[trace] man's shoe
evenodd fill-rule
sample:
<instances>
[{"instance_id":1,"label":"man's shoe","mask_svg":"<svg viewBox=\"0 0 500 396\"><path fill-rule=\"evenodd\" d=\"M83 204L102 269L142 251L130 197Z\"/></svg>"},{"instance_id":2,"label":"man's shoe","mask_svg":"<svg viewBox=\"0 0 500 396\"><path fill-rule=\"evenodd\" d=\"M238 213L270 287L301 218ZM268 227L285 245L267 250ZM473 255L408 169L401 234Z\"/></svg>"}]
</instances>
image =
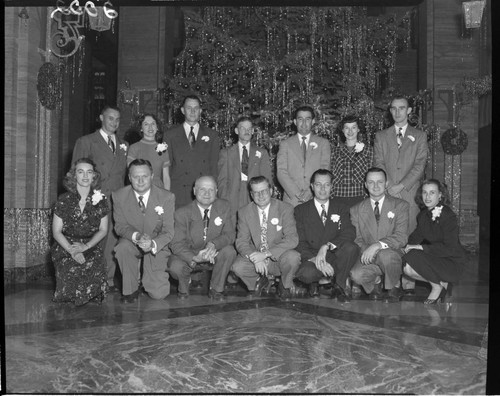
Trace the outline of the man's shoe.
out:
<instances>
[{"instance_id":1,"label":"man's shoe","mask_svg":"<svg viewBox=\"0 0 500 396\"><path fill-rule=\"evenodd\" d=\"M374 289L373 290L369 295L369 300L377 301L382 299L382 282L379 283L374 285Z\"/></svg>"},{"instance_id":2,"label":"man's shoe","mask_svg":"<svg viewBox=\"0 0 500 396\"><path fill-rule=\"evenodd\" d=\"M385 298L385 302L392 303L399 302L404 294L401 288L399 287L393 287L393 288L389 290Z\"/></svg>"},{"instance_id":3,"label":"man's shoe","mask_svg":"<svg viewBox=\"0 0 500 396\"><path fill-rule=\"evenodd\" d=\"M319 285L319 283L317 282L312 282L308 287L308 293L309 297L316 299L320 298Z\"/></svg>"},{"instance_id":4,"label":"man's shoe","mask_svg":"<svg viewBox=\"0 0 500 396\"><path fill-rule=\"evenodd\" d=\"M411 289L403 289L404 296L415 296L416 294L415 289L413 288Z\"/></svg>"},{"instance_id":5,"label":"man's shoe","mask_svg":"<svg viewBox=\"0 0 500 396\"><path fill-rule=\"evenodd\" d=\"M109 293L119 293L120 291L120 290L117 286L113 285L109 286L108 294Z\"/></svg>"},{"instance_id":6,"label":"man's shoe","mask_svg":"<svg viewBox=\"0 0 500 396\"><path fill-rule=\"evenodd\" d=\"M247 293L247 297L251 299L256 297L255 290L249 290Z\"/></svg>"},{"instance_id":7,"label":"man's shoe","mask_svg":"<svg viewBox=\"0 0 500 396\"><path fill-rule=\"evenodd\" d=\"M184 293L178 292L177 294L177 298L180 300L184 300L188 299L189 295L188 293Z\"/></svg>"},{"instance_id":8,"label":"man's shoe","mask_svg":"<svg viewBox=\"0 0 500 396\"><path fill-rule=\"evenodd\" d=\"M225 297L223 293L222 292L218 292L212 289L210 289L208 294L209 298L214 300L215 301L221 301L225 300Z\"/></svg>"},{"instance_id":9,"label":"man's shoe","mask_svg":"<svg viewBox=\"0 0 500 396\"><path fill-rule=\"evenodd\" d=\"M133 303L137 301L139 293L139 290L136 290L136 291L129 295L123 295L121 298L121 302L124 303Z\"/></svg>"},{"instance_id":10,"label":"man's shoe","mask_svg":"<svg viewBox=\"0 0 500 396\"><path fill-rule=\"evenodd\" d=\"M269 281L267 277L268 276L263 275L265 276L260 276L257 280L255 286L255 291L254 289L255 295L255 296L260 297L264 288L265 290L269 285Z\"/></svg>"},{"instance_id":11,"label":"man's shoe","mask_svg":"<svg viewBox=\"0 0 500 396\"><path fill-rule=\"evenodd\" d=\"M282 301L290 301L291 297L291 292L289 288L285 288L283 285L283 282L279 282L278 288L278 292L279 296Z\"/></svg>"},{"instance_id":12,"label":"man's shoe","mask_svg":"<svg viewBox=\"0 0 500 396\"><path fill-rule=\"evenodd\" d=\"M337 301L342 303L347 302L348 302L352 299L346 293L338 284L334 284L332 290L331 298L337 298Z\"/></svg>"}]
</instances>

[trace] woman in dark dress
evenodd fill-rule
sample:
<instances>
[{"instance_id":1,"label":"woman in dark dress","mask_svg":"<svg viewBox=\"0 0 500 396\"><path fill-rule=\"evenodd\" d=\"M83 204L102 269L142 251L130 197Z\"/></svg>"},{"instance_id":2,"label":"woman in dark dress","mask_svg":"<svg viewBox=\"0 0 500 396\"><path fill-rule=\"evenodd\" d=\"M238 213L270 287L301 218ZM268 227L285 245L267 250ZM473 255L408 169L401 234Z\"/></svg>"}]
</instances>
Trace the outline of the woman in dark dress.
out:
<instances>
[{"instance_id":1,"label":"woman in dark dress","mask_svg":"<svg viewBox=\"0 0 500 396\"><path fill-rule=\"evenodd\" d=\"M61 195L55 205L52 228L53 235L56 242L52 246L51 253L56 275L56 289L52 300L56 302L72 302L78 306L83 305L92 300L100 303L107 292L108 288L102 248L99 243L107 234L108 216L109 209L107 199L98 189L100 176L93 161L87 158L81 158L74 162L63 183L68 192Z\"/></svg>"},{"instance_id":2,"label":"woman in dark dress","mask_svg":"<svg viewBox=\"0 0 500 396\"><path fill-rule=\"evenodd\" d=\"M459 280L467 261L465 251L459 242L459 229L455 213L450 209L448 193L446 185L435 179L430 179L423 182L416 195L416 201L422 209L417 218L417 229L409 236L408 245L404 248L405 254L402 261L406 262L403 273L412 278L430 283L432 289L424 304L434 304L438 302L443 302L447 294L451 296L452 283Z\"/></svg>"}]
</instances>

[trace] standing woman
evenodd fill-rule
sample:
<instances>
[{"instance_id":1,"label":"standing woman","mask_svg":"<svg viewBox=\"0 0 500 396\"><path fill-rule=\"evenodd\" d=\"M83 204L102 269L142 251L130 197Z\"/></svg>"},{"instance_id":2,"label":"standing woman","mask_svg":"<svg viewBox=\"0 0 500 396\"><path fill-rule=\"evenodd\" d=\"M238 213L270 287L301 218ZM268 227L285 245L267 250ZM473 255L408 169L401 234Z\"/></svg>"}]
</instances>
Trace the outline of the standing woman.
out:
<instances>
[{"instance_id":1,"label":"standing woman","mask_svg":"<svg viewBox=\"0 0 500 396\"><path fill-rule=\"evenodd\" d=\"M339 124L337 130L342 143L337 147L332 150L331 170L334 176L331 197L338 199L350 207L363 200L365 196L364 183L365 174L372 165L373 161L373 148L366 143L363 143L360 134L360 127L362 127L359 119L356 116L350 115L343 118Z\"/></svg>"},{"instance_id":2,"label":"standing woman","mask_svg":"<svg viewBox=\"0 0 500 396\"><path fill-rule=\"evenodd\" d=\"M144 159L149 161L153 168L153 184L170 191L170 161L167 149L167 144L162 141L163 134L161 131L158 119L152 114L145 114L140 117L138 122L142 139L138 142L131 145L128 151L127 166L135 159Z\"/></svg>"},{"instance_id":3,"label":"standing woman","mask_svg":"<svg viewBox=\"0 0 500 396\"><path fill-rule=\"evenodd\" d=\"M99 186L100 174L96 169L93 161L87 158L82 158L75 161L62 183L68 192L60 196L55 206L52 226L52 230L55 241L51 249L51 255L55 267L56 285L53 301L58 302L72 302L78 306L83 305L92 300L100 303L108 290L107 277L102 248L99 242L107 235L109 206L106 197L98 190Z\"/></svg>"},{"instance_id":4,"label":"standing woman","mask_svg":"<svg viewBox=\"0 0 500 396\"><path fill-rule=\"evenodd\" d=\"M415 279L430 283L432 289L424 304L435 304L439 301L443 302L447 294L451 296L452 284L459 280L467 261L465 251L459 242L459 229L456 216L449 206L449 198L446 185L435 179L430 179L423 182L418 191L415 199L421 210L417 217L417 227L409 237L408 244L404 249L405 253L402 261L407 263L404 267L404 273L408 276Z\"/></svg>"}]
</instances>

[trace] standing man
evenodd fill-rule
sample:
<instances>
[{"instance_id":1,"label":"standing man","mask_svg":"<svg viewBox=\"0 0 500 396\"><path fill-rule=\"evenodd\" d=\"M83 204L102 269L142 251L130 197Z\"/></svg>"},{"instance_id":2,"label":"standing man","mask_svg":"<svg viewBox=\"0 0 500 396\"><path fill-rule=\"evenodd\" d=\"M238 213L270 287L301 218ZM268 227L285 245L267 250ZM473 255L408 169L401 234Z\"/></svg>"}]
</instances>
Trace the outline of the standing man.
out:
<instances>
[{"instance_id":1,"label":"standing man","mask_svg":"<svg viewBox=\"0 0 500 396\"><path fill-rule=\"evenodd\" d=\"M172 255L169 261L170 275L179 282L178 291L178 298L183 299L188 297L190 275L197 265L203 263L213 264L212 276L210 282L209 297L215 300L224 300L223 292L226 279L236 255L233 245L236 235L235 216L231 211L229 203L225 200L216 198L217 190L215 179L210 176L203 176L196 180L194 188L195 201L175 211L175 235L171 245Z\"/></svg>"},{"instance_id":2,"label":"standing man","mask_svg":"<svg viewBox=\"0 0 500 396\"><path fill-rule=\"evenodd\" d=\"M92 159L96 165L97 169L101 174L101 192L109 198L111 193L123 187L124 185L127 166L127 156L128 144L117 136L116 132L119 126L120 120L120 112L119 108L107 105L103 109L100 114L101 128L93 133L80 137L77 141L73 151L72 162L84 157ZM109 215L108 232L107 236L102 241L107 272L107 279L111 292L120 290L114 286L114 278L116 266L116 262L113 254L113 250L117 240L114 230L112 216Z\"/></svg>"},{"instance_id":3,"label":"standing man","mask_svg":"<svg viewBox=\"0 0 500 396\"><path fill-rule=\"evenodd\" d=\"M169 276L167 271L167 261L170 254L168 246L174 236L174 214L175 198L173 194L159 187L152 185L153 172L151 164L148 160L136 159L129 164L129 177L131 184L113 193L113 211L116 232L120 239L115 248L116 257L123 276L122 302L129 303L136 301L139 293L140 266L139 261L143 257L143 265L142 286L152 299L162 299L169 295L170 289Z\"/></svg>"},{"instance_id":4,"label":"standing man","mask_svg":"<svg viewBox=\"0 0 500 396\"><path fill-rule=\"evenodd\" d=\"M221 151L218 163L218 196L230 202L232 212L236 215L237 210L245 206L251 202L248 187L248 180L259 175L265 176L268 180L272 179L270 160L267 150L258 147L251 143L251 139L254 131L251 119L246 116L238 118L236 126L235 132L238 137L238 143Z\"/></svg>"},{"instance_id":5,"label":"standing man","mask_svg":"<svg viewBox=\"0 0 500 396\"><path fill-rule=\"evenodd\" d=\"M192 202L192 193L195 180L200 176L207 175L217 178L217 165L220 146L218 134L211 129L199 124L202 110L200 100L196 95L185 96L181 109L185 119L184 123L173 127L165 132L164 139L168 146L167 148L169 157L171 162L171 191L176 195L176 205L178 208L186 205Z\"/></svg>"},{"instance_id":6,"label":"standing man","mask_svg":"<svg viewBox=\"0 0 500 396\"><path fill-rule=\"evenodd\" d=\"M329 169L331 150L329 141L316 135L311 132L315 117L314 110L309 106L302 106L295 111L294 122L297 128L298 133L281 142L277 158L277 178L284 190L283 201L296 206L311 199L312 195L310 188L310 183L311 175L318 169Z\"/></svg>"},{"instance_id":7,"label":"standing man","mask_svg":"<svg viewBox=\"0 0 500 396\"><path fill-rule=\"evenodd\" d=\"M251 195L254 201L238 211L238 222L236 244L236 248L239 254L232 267L232 271L246 284L250 296L260 296L261 291L269 285L268 275L282 276L279 285L279 292L280 298L286 301L291 298L291 289L296 271L300 264L300 254L294 250L298 243L298 238L292 206L271 197L271 188L269 180L263 176L256 176L249 181Z\"/></svg>"},{"instance_id":8,"label":"standing man","mask_svg":"<svg viewBox=\"0 0 500 396\"><path fill-rule=\"evenodd\" d=\"M408 238L408 222L409 204L405 201L385 193L388 183L385 171L380 168L372 167L367 172L365 178L365 186L370 196L350 209L351 220L356 230L356 236L355 243L361 248L361 255L351 271L351 277L354 282L361 285L370 296L371 300L382 300L382 285L388 290L386 302L395 302L400 300L402 293L400 286L400 280L402 273L402 248L406 245ZM382 282L382 276L384 280L384 286Z\"/></svg>"},{"instance_id":9,"label":"standing man","mask_svg":"<svg viewBox=\"0 0 500 396\"><path fill-rule=\"evenodd\" d=\"M313 190L314 198L295 207L295 215L297 230L299 238L299 243L296 249L301 254L301 264L296 274L296 278L309 286L309 295L313 298L319 298L319 280L324 277L334 277L332 292L332 298L337 297L339 302L350 302L351 291L349 281L349 273L359 256L359 248L354 242L356 234L355 230L351 223L349 208L338 199L330 198L332 187L333 175L329 170L319 169L312 174L311 181L311 189Z\"/></svg>"}]
</instances>

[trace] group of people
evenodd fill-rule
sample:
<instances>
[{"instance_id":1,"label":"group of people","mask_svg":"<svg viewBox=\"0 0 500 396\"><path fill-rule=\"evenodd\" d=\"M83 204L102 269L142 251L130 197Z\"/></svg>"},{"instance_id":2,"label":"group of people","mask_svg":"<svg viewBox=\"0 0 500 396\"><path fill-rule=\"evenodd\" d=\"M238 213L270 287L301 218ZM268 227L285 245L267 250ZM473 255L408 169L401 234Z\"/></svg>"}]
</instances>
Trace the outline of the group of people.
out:
<instances>
[{"instance_id":1,"label":"group of people","mask_svg":"<svg viewBox=\"0 0 500 396\"><path fill-rule=\"evenodd\" d=\"M365 291L374 300L399 301L404 294L414 294L415 280L430 282L431 291L424 303L433 304L444 299L460 276L466 261L464 251L459 242L457 218L448 205L446 186L434 179L421 182L427 158L427 139L425 133L408 125L409 106L406 97L395 97L389 105L395 125L377 133L373 149L364 139L360 120L349 115L338 124L342 144L332 150L329 141L312 133L315 117L314 110L308 106L298 107L293 118L298 133L281 142L277 158L276 177L283 189L283 201L273 198L271 163L268 152L252 143L253 127L251 117L240 117L236 123L237 144L221 150L218 133L200 124L201 102L197 96L186 96L181 108L186 121L162 133L155 115L147 114L140 118L141 140L130 146L116 135L120 117L119 108L107 107L101 112L101 129L78 139L73 152L73 164L63 183L68 191L56 203L53 224L54 243L52 255L56 271L55 301L66 301L81 305L91 301L100 302L108 292L121 292L123 303L135 302L143 289L152 299L162 299L170 294L170 276L176 280L178 299L188 299L192 274L203 267L211 270L209 298L222 301L228 274L241 279L251 296L258 296L274 284L282 300L290 299L298 282L307 287L310 298L319 298L320 284L330 284L332 297L343 303ZM131 185L124 186L126 172ZM117 265L122 277L114 273Z\"/></svg>"}]
</instances>

